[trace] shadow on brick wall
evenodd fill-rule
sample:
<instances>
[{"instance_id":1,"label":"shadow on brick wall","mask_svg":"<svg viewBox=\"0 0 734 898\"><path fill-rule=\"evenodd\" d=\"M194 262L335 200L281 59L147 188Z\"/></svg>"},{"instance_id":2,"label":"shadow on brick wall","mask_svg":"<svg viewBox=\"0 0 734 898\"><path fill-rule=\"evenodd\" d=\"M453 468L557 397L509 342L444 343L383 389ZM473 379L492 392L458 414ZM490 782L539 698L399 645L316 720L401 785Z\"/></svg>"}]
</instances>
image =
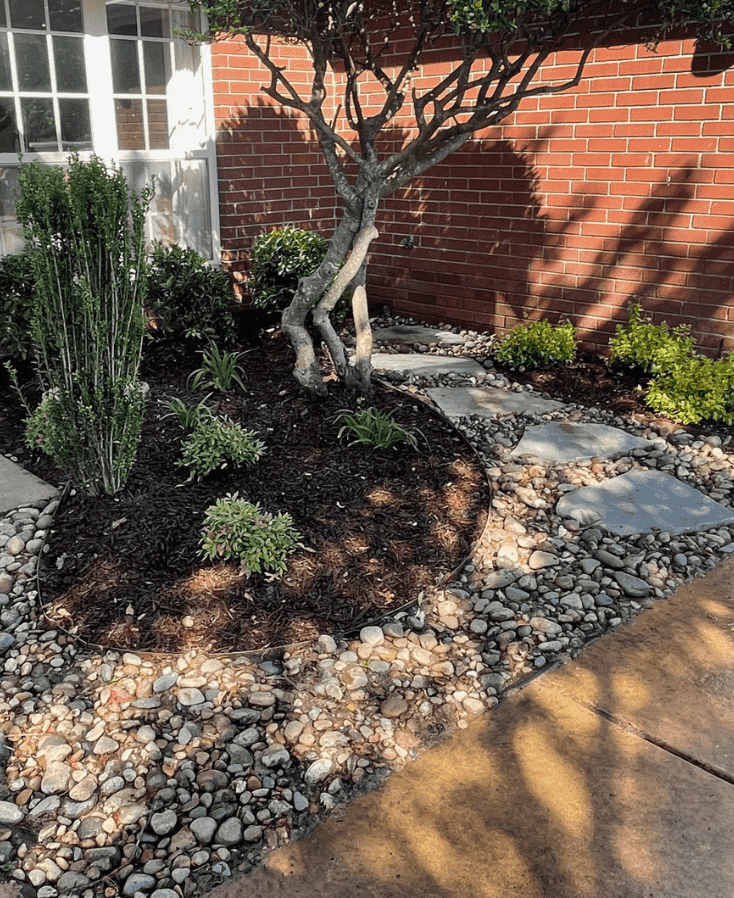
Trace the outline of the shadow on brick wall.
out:
<instances>
[{"instance_id":1,"label":"shadow on brick wall","mask_svg":"<svg viewBox=\"0 0 734 898\"><path fill-rule=\"evenodd\" d=\"M315 230L328 239L334 227L337 204L334 188L315 136L302 120L258 97L251 105L239 108L218 126L217 140L222 258L241 287L245 281L249 256L255 236L287 224Z\"/></svg>"},{"instance_id":2,"label":"shadow on brick wall","mask_svg":"<svg viewBox=\"0 0 734 898\"><path fill-rule=\"evenodd\" d=\"M373 297L417 316L473 324L483 328L504 326L506 321L519 322L528 310L530 271L546 240L547 221L537 194L538 176L528 156L517 151L509 141L472 141L394 197L387 198L380 222L381 240L374 245L371 278Z\"/></svg>"}]
</instances>

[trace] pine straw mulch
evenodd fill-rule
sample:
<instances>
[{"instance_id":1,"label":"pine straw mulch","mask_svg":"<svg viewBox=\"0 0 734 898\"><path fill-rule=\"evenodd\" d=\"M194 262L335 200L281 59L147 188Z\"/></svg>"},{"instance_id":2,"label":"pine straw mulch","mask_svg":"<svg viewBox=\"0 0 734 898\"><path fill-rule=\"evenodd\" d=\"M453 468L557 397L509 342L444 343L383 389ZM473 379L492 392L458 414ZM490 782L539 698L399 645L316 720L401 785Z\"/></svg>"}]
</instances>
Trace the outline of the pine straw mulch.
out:
<instances>
[{"instance_id":1,"label":"pine straw mulch","mask_svg":"<svg viewBox=\"0 0 734 898\"><path fill-rule=\"evenodd\" d=\"M124 489L115 496L89 497L72 491L63 499L41 563L41 597L50 623L92 644L126 650L176 652L195 648L211 652L256 650L314 639L319 633L349 633L412 601L463 563L486 522L489 494L484 472L469 446L452 428L417 399L377 385L369 403L392 414L403 425L421 432L419 452L405 446L391 451L371 450L339 439L338 410L354 406L355 398L331 382L328 399L315 402L300 390L292 376L293 353L278 330L271 330L243 356L246 392L211 395L209 404L257 434L266 442L266 452L250 469L226 469L199 482L187 482L188 471L177 464L183 433L174 418L166 416L165 401L175 396L194 406L205 394L188 390L187 377L202 359L192 348L176 343L148 343L140 376L150 387L142 439L133 471ZM202 562L199 537L206 508L234 492L273 513L290 512L304 545L292 553L282 577L243 573L236 564ZM23 447L23 411L6 383L0 402L0 450L15 453L25 467L54 484L64 479L48 458Z\"/></svg>"}]
</instances>

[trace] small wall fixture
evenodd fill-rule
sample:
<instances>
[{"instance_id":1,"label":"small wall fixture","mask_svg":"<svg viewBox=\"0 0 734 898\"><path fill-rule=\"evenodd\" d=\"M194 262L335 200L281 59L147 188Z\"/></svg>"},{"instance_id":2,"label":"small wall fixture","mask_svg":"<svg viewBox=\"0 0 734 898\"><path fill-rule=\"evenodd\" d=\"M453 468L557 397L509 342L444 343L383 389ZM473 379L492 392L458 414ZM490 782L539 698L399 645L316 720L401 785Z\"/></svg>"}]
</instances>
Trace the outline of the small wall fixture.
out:
<instances>
[{"instance_id":1,"label":"small wall fixture","mask_svg":"<svg viewBox=\"0 0 734 898\"><path fill-rule=\"evenodd\" d=\"M411 250L415 247L416 243L412 236L405 236L400 241L400 246L407 250Z\"/></svg>"}]
</instances>

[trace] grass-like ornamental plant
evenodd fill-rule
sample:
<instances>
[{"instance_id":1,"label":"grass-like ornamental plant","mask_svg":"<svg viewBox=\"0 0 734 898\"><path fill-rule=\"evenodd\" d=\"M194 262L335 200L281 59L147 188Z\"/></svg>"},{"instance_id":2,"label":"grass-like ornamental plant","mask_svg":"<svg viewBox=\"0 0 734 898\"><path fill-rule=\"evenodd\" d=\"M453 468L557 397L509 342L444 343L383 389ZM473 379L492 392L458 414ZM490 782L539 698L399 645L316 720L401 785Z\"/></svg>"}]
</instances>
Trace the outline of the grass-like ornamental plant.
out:
<instances>
[{"instance_id":1,"label":"grass-like ornamental plant","mask_svg":"<svg viewBox=\"0 0 734 898\"><path fill-rule=\"evenodd\" d=\"M557 363L569 363L575 358L577 343L574 325L568 320L561 325L553 326L547 320L543 319L530 324L517 326L503 339L493 353L496 360L513 368L525 367L529 369L548 366Z\"/></svg>"},{"instance_id":2,"label":"grass-like ornamental plant","mask_svg":"<svg viewBox=\"0 0 734 898\"><path fill-rule=\"evenodd\" d=\"M52 455L76 485L91 494L116 492L123 486L132 467L141 433L144 400L138 377L144 331L143 308L146 291L144 218L153 191L146 189L141 196L129 189L122 171L108 168L96 156L86 163L73 155L67 170L34 162L21 166L19 199L15 210L23 225L34 281L32 331L38 376L46 398L29 420L27 441Z\"/></svg>"},{"instance_id":3,"label":"grass-like ornamental plant","mask_svg":"<svg viewBox=\"0 0 734 898\"><path fill-rule=\"evenodd\" d=\"M210 408L205 405L206 400L193 408L188 406L180 398L174 398L163 404L168 408L168 413L162 417L175 417L179 425L184 431L188 432L193 430L205 420L212 420L214 416Z\"/></svg>"},{"instance_id":4,"label":"grass-like ornamental plant","mask_svg":"<svg viewBox=\"0 0 734 898\"><path fill-rule=\"evenodd\" d=\"M209 388L222 392L229 392L235 384L243 391L245 391L244 379L245 376L239 361L245 353L226 350L220 350L216 344L211 344L209 348L203 351L202 366L192 373L190 380L192 389Z\"/></svg>"},{"instance_id":5,"label":"grass-like ornamental plant","mask_svg":"<svg viewBox=\"0 0 734 898\"><path fill-rule=\"evenodd\" d=\"M286 513L275 515L261 511L260 506L238 498L236 493L218 501L207 509L201 539L202 555L208 560L222 559L226 561L238 561L248 572L272 571L279 574L285 569L287 556L302 537L295 529L291 516Z\"/></svg>"},{"instance_id":6,"label":"grass-like ornamental plant","mask_svg":"<svg viewBox=\"0 0 734 898\"><path fill-rule=\"evenodd\" d=\"M199 479L231 463L237 466L252 463L260 457L264 450L264 443L256 438L254 432L246 430L236 423L216 418L208 418L203 416L183 445L183 453L179 464L188 468L192 479Z\"/></svg>"},{"instance_id":7,"label":"grass-like ornamental plant","mask_svg":"<svg viewBox=\"0 0 734 898\"><path fill-rule=\"evenodd\" d=\"M405 443L414 450L418 450L418 443L416 435L393 419L390 415L375 408L371 407L352 412L348 409L340 410L337 418L344 423L338 434L339 440L346 434L352 435L348 445L360 444L377 449L389 449L401 443Z\"/></svg>"},{"instance_id":8,"label":"grass-like ornamental plant","mask_svg":"<svg viewBox=\"0 0 734 898\"><path fill-rule=\"evenodd\" d=\"M632 303L629 308L627 323L617 325L615 335L610 341L610 353L608 362L610 366L618 365L631 368L638 368L649 374L658 371L667 371L677 358L693 355L694 346L689 327L682 324L671 331L665 321L660 325L654 325L648 318L644 318L640 303Z\"/></svg>"}]
</instances>

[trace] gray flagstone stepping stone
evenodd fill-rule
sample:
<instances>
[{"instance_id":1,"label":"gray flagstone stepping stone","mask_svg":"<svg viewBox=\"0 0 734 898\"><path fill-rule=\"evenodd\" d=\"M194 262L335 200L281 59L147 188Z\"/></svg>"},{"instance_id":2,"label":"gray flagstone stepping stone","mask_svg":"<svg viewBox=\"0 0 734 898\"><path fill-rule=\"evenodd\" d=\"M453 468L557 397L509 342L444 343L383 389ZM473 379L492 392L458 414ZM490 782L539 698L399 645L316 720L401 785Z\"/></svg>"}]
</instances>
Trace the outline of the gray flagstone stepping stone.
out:
<instances>
[{"instance_id":1,"label":"gray flagstone stepping stone","mask_svg":"<svg viewBox=\"0 0 734 898\"><path fill-rule=\"evenodd\" d=\"M57 489L24 469L19 465L0 455L0 515L5 515L8 511L21 507L43 505L59 494Z\"/></svg>"},{"instance_id":2,"label":"gray flagstone stepping stone","mask_svg":"<svg viewBox=\"0 0 734 898\"><path fill-rule=\"evenodd\" d=\"M545 400L529 392L517 393L495 387L466 387L462 388L438 388L428 389L426 393L447 417L463 417L473 415L484 417L498 417L516 414L545 414L563 407L562 403L554 400Z\"/></svg>"},{"instance_id":3,"label":"gray flagstone stepping stone","mask_svg":"<svg viewBox=\"0 0 734 898\"><path fill-rule=\"evenodd\" d=\"M734 522L734 511L710 499L701 492L663 472L637 470L611 479L601 484L581 488L562 497L557 504L556 511L561 516L573 518L583 524L597 522L613 533L623 535L659 530L677 534L705 529Z\"/></svg>"},{"instance_id":4,"label":"gray flagstone stepping stone","mask_svg":"<svg viewBox=\"0 0 734 898\"><path fill-rule=\"evenodd\" d=\"M566 463L595 457L604 458L611 458L622 455L636 448L647 448L652 445L650 441L629 434L617 428L602 424L577 424L566 422L552 422L545 424L526 428L523 437L511 454L514 457L523 456L547 463Z\"/></svg>"},{"instance_id":5,"label":"gray flagstone stepping stone","mask_svg":"<svg viewBox=\"0 0 734 898\"><path fill-rule=\"evenodd\" d=\"M486 373L483 367L473 359L427 355L416 353L373 353L372 358L372 368L379 373L395 372L411 375L432 377L441 374L449 374L453 373L465 376L480 376Z\"/></svg>"},{"instance_id":6,"label":"gray flagstone stepping stone","mask_svg":"<svg viewBox=\"0 0 734 898\"><path fill-rule=\"evenodd\" d=\"M372 334L375 341L396 344L451 345L459 345L464 342L464 338L457 334L439 329L418 325L397 325L389 327L376 329Z\"/></svg>"}]
</instances>

